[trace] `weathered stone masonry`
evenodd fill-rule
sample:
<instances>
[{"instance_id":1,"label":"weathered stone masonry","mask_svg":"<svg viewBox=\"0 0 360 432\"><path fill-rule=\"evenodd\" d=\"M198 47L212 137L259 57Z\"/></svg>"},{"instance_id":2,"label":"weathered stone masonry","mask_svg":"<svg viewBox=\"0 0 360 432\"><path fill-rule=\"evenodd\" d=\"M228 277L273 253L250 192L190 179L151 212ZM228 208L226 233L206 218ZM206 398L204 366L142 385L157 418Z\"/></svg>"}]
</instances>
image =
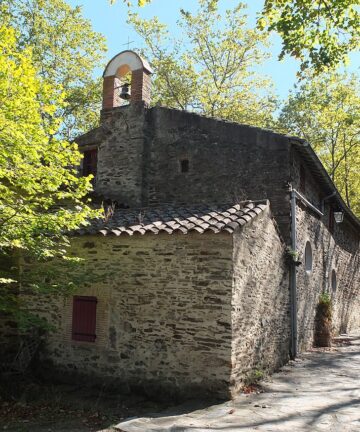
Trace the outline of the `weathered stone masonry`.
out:
<instances>
[{"instance_id":1,"label":"weathered stone masonry","mask_svg":"<svg viewBox=\"0 0 360 432\"><path fill-rule=\"evenodd\" d=\"M322 291L331 292L334 306L334 332L347 331L360 326L359 257L360 222L346 206L309 144L300 139L253 127L205 117L187 112L159 107L149 108L151 69L147 62L134 52L127 50L114 57L104 71L103 105L100 127L76 139L82 152L98 149L94 201L115 204L115 213L77 233L72 242L72 254L84 257L87 267L95 272L99 280L75 294L97 299L95 342L73 340L72 299L49 297L28 299L35 312L48 318L59 330L49 336L42 359L51 360L59 373L82 375L132 388L142 387L154 394L159 390L186 396L197 392L228 396L238 392L244 377L253 369L272 371L287 361L290 347L295 356L295 340L300 351L312 345L316 304ZM296 249L303 264L296 269L297 310L294 314L290 304L290 269L296 268L285 259L287 247L295 243L291 231L292 204L296 223ZM131 105L123 106L118 88L128 72L132 72ZM329 227L329 214L339 207L345 212L344 223ZM312 249L312 263L309 270L304 267L305 244ZM269 199L258 204L244 201ZM297 336L292 319L296 314ZM291 192L297 200L290 203Z\"/></svg>"},{"instance_id":2,"label":"weathered stone masonry","mask_svg":"<svg viewBox=\"0 0 360 432\"><path fill-rule=\"evenodd\" d=\"M189 205L196 202L234 202L248 198L268 198L284 243L290 245L290 205L289 184L300 191L300 170L306 173L304 197L325 213L322 218L298 201L297 206L297 232L298 250L302 261L306 242L310 241L313 253L313 269L311 273L306 272L303 265L297 269L298 325L298 347L300 351L312 345L316 303L322 291L329 291L331 273L335 268L338 284L336 292L332 292L334 303L334 332L347 331L360 326L358 293L359 289L359 231L355 221L346 215L343 223L334 227L334 233L329 233L328 224L330 206L338 205L336 196L322 204L322 199L332 193L334 186L324 179L324 174L314 161L304 157L304 150L298 151L300 140L253 127L207 118L190 113L158 107L146 109L138 104L104 111L102 126L77 140L81 149L88 145L99 146L99 159L96 188L99 194L117 202L120 206L154 206L165 203ZM256 342L267 338L272 341L272 353L278 351L276 363L280 364L287 355L290 329L289 324L288 274L283 274L280 247L268 268L263 271L262 280L246 281L255 288L240 299L244 302L239 310L257 310L258 304L252 293L256 287L269 309L257 314L255 320L247 313L239 322L233 317L233 344L234 368L231 379L235 387L251 361L244 361L244 356L265 367L268 360L276 357ZM266 281L270 275L282 290L276 299L265 297ZM261 242L259 230L251 241L255 250ZM181 172L182 160L188 161L188 172ZM240 287L243 282L240 276L246 272L240 272L236 284ZM248 249L248 239L239 248ZM275 307L276 319L271 319ZM312 174L317 170L317 178Z\"/></svg>"},{"instance_id":3,"label":"weathered stone masonry","mask_svg":"<svg viewBox=\"0 0 360 432\"><path fill-rule=\"evenodd\" d=\"M286 184L290 177L290 153L287 138L282 135L244 125L203 117L186 112L158 107L147 109L137 104L105 111L102 126L77 140L81 148L85 145L98 145L98 167L96 189L98 194L116 201L121 205L127 205L131 207L154 205L161 203L186 204L220 202L238 202L247 199L270 199L273 212L285 237L289 231L289 202L286 192ZM180 172L180 162L185 159L189 160L189 171L185 174Z\"/></svg>"},{"instance_id":4,"label":"weathered stone masonry","mask_svg":"<svg viewBox=\"0 0 360 432\"><path fill-rule=\"evenodd\" d=\"M334 223L334 230L332 234L328 229L330 207L335 205L330 199L322 204L320 199L329 194L324 194L310 171L306 168L305 196L319 208L323 209L325 217L321 218L299 202L296 211L298 248L303 265L297 269L298 281L298 326L299 336L298 341L300 350L308 348L312 345L313 339L315 309L319 295L323 292L330 292L333 302L333 324L335 333L344 333L352 329L360 328L360 298L359 294L360 286L360 237L359 232L349 220L345 218L344 222L340 224ZM293 174L295 186L300 190L300 167L304 162L297 153L293 153ZM313 267L312 272L307 272L304 265L305 257L305 246L308 241L312 247ZM331 285L331 278L333 269L336 273L337 285L335 291Z\"/></svg>"},{"instance_id":5,"label":"weathered stone masonry","mask_svg":"<svg viewBox=\"0 0 360 432\"><path fill-rule=\"evenodd\" d=\"M102 276L102 281L77 294L96 296L98 300L97 338L95 343L71 341L71 322L72 308L71 299L44 298L41 304L34 303L34 310L41 310L44 316L54 315L58 317L56 324L59 330L49 338L44 358L51 359L58 370L106 379L133 387L142 387L153 393L160 389L183 395L205 392L224 397L237 390L241 379L253 368L273 369L286 361L288 357L287 329L281 337L283 330L279 323L286 325L288 290L283 282L286 272L282 254L283 247L268 208L235 235L220 233L159 234L130 237L111 237L85 236L73 240L73 253L85 258L88 266ZM263 277L270 263L273 270L271 277Z\"/></svg>"},{"instance_id":6,"label":"weathered stone masonry","mask_svg":"<svg viewBox=\"0 0 360 432\"><path fill-rule=\"evenodd\" d=\"M290 331L289 308L288 270L284 260L284 244L281 240L276 226L271 218L266 215L261 215L251 224L245 226L241 232L236 232L233 236L233 263L234 267L232 301L232 366L231 385L234 394L241 387L242 379L252 369L272 371L285 363L289 355Z\"/></svg>"}]
</instances>

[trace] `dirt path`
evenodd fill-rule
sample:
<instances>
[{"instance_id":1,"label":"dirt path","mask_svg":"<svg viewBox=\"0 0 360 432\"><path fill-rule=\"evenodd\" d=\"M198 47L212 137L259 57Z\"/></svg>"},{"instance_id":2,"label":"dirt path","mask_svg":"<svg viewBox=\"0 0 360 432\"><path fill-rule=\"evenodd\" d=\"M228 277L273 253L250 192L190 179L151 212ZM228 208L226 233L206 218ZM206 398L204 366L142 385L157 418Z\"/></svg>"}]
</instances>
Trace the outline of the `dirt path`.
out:
<instances>
[{"instance_id":1,"label":"dirt path","mask_svg":"<svg viewBox=\"0 0 360 432\"><path fill-rule=\"evenodd\" d=\"M139 395L127 396L112 393L104 389L92 388L84 388L73 385L59 385L39 383L30 378L11 386L12 391L18 387L18 391L13 396L6 399L0 400L0 431L15 432L83 432L114 431L110 427L123 419L138 415L146 415L150 412L163 410L169 405L152 402ZM0 382L0 394L4 394L4 382Z\"/></svg>"}]
</instances>

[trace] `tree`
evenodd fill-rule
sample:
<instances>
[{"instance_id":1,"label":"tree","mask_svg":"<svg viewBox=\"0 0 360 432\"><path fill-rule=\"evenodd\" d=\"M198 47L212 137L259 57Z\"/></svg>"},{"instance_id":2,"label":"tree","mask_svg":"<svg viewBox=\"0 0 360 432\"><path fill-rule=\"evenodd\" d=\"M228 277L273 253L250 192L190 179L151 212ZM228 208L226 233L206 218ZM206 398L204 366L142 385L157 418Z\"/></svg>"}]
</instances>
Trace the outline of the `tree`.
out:
<instances>
[{"instance_id":1,"label":"tree","mask_svg":"<svg viewBox=\"0 0 360 432\"><path fill-rule=\"evenodd\" d=\"M310 142L348 205L356 214L360 215L360 90L359 76L334 73L315 78L308 78L295 92L291 94L279 117L280 130L303 137Z\"/></svg>"},{"instance_id":2,"label":"tree","mask_svg":"<svg viewBox=\"0 0 360 432\"><path fill-rule=\"evenodd\" d=\"M151 0L138 0L137 2L138 6L142 7L151 2ZM127 0L123 0L123 2L127 4L129 7L133 5L132 4L131 1ZM113 4L117 1L115 0L109 0L110 2L110 4Z\"/></svg>"},{"instance_id":3,"label":"tree","mask_svg":"<svg viewBox=\"0 0 360 432\"><path fill-rule=\"evenodd\" d=\"M65 97L64 104L48 117L48 121L53 121L57 126L56 133L60 133L62 137L68 140L72 139L77 135L97 125L101 99L101 84L99 79L94 79L93 74L94 68L103 64L105 48L104 37L98 33L93 31L90 22L81 16L81 7L72 8L65 0L2 0L2 6L10 17L10 23L18 32L17 44L19 50L28 46L32 46L32 60L40 77L60 93L64 92Z\"/></svg>"},{"instance_id":4,"label":"tree","mask_svg":"<svg viewBox=\"0 0 360 432\"><path fill-rule=\"evenodd\" d=\"M283 44L280 59L289 54L302 62L300 68L302 72L309 68L313 69L316 74L326 71L333 70L339 65L347 62L349 52L360 46L360 23L359 2L348 0L265 0L264 8L258 22L259 27L268 31L275 30L281 36Z\"/></svg>"},{"instance_id":5,"label":"tree","mask_svg":"<svg viewBox=\"0 0 360 432\"><path fill-rule=\"evenodd\" d=\"M68 142L56 135L56 131L62 119L55 114L57 110L64 111L66 95L59 84L55 85L52 81L42 77L33 60L33 50L27 46L19 51L19 37L7 18L6 13L2 13L0 24L0 263L0 312L9 314L18 321L30 318L22 313L16 291L19 282L14 255L25 254L37 260L44 260L54 257L67 259L66 250L69 242L64 232L76 229L88 219L99 214L89 207L85 197L91 189L90 178L78 177L76 168L79 164L81 158L76 145Z\"/></svg>"},{"instance_id":6,"label":"tree","mask_svg":"<svg viewBox=\"0 0 360 432\"><path fill-rule=\"evenodd\" d=\"M153 103L175 108L190 110L206 115L266 127L272 125L272 115L276 107L275 99L271 94L271 85L269 80L256 73L256 67L268 56L264 52L267 42L267 37L256 30L247 28L247 18L244 12L244 5L240 4L232 10L226 10L224 17L218 13L217 2L212 0L199 0L199 8L196 15L181 9L180 24L185 40L172 40L166 28L157 18L146 20L133 13L129 13L129 21L147 45L145 51L155 71L153 83Z\"/></svg>"},{"instance_id":7,"label":"tree","mask_svg":"<svg viewBox=\"0 0 360 432\"><path fill-rule=\"evenodd\" d=\"M346 64L348 60L348 53L360 47L360 21L359 2L350 0L265 0L263 9L258 20L258 28L267 31L276 31L282 39L283 45L279 58L282 59L287 53L301 61L299 76L304 71L310 68L317 74L322 72L336 69L341 64ZM144 6L153 0L138 0L138 6ZM130 0L123 0L129 6L133 5ZM111 5L117 0L110 0ZM214 4L219 0L213 0Z\"/></svg>"}]
</instances>

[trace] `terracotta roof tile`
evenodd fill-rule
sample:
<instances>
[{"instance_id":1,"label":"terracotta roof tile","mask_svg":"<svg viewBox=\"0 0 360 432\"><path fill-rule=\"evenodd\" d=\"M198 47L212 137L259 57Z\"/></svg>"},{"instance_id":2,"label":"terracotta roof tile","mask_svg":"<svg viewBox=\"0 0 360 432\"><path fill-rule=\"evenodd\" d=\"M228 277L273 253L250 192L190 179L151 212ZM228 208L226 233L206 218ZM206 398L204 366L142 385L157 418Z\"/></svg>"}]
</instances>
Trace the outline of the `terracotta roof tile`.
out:
<instances>
[{"instance_id":1,"label":"terracotta roof tile","mask_svg":"<svg viewBox=\"0 0 360 432\"><path fill-rule=\"evenodd\" d=\"M157 234L160 232L165 232L171 234L176 232L186 234L193 231L201 233L208 232L217 233L223 231L231 233L254 218L264 210L268 205L268 201L258 201L232 205L227 204L205 205L196 205L184 207L168 205L156 208L128 209L117 209L111 219L105 223L99 219L94 221L86 227L76 231L77 235L93 234L110 235L143 235L148 233Z\"/></svg>"}]
</instances>

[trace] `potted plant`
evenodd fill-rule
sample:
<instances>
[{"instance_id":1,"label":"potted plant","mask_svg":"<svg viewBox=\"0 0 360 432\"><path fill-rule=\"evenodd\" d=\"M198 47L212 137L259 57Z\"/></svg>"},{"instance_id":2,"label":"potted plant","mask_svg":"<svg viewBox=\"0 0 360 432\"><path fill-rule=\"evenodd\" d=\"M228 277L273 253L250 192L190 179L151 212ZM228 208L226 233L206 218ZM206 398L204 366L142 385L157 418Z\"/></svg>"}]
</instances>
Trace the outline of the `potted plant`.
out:
<instances>
[{"instance_id":1,"label":"potted plant","mask_svg":"<svg viewBox=\"0 0 360 432\"><path fill-rule=\"evenodd\" d=\"M332 309L331 298L328 292L323 292L319 297L319 301L316 309L315 324L314 345L318 347L331 347L332 327Z\"/></svg>"},{"instance_id":2,"label":"potted plant","mask_svg":"<svg viewBox=\"0 0 360 432\"><path fill-rule=\"evenodd\" d=\"M299 259L299 253L295 250L294 250L289 247L287 247L286 250L286 260L288 264L292 264L296 266L298 266L302 264L302 263Z\"/></svg>"}]
</instances>

